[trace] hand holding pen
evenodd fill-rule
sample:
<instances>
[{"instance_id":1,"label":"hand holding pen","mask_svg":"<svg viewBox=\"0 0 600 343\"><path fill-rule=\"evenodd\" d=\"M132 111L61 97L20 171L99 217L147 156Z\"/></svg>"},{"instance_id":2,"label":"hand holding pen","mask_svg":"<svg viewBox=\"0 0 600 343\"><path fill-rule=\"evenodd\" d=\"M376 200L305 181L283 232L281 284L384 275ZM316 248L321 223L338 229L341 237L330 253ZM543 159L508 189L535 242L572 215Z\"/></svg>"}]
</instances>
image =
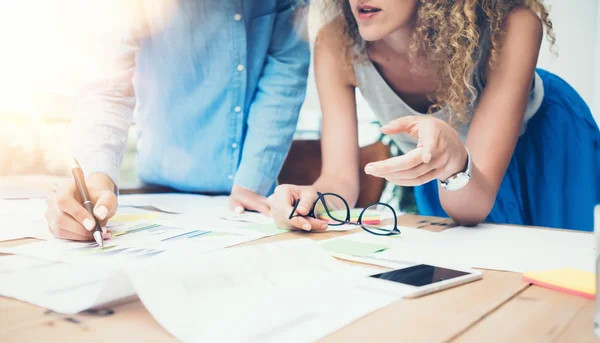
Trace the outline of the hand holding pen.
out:
<instances>
[{"instance_id":1,"label":"hand holding pen","mask_svg":"<svg viewBox=\"0 0 600 343\"><path fill-rule=\"evenodd\" d=\"M86 229L88 229L93 226L91 231L94 239L99 246L103 249L104 247L103 234L106 233L106 229L102 229L98 220L94 216L94 205L92 202L87 186L85 182L85 177L83 172L80 166L77 161L73 159L74 164L72 167L71 172L74 178L75 184L81 198L82 205L88 212L92 216L93 224L89 224L90 219L86 218L83 222Z\"/></svg>"},{"instance_id":2,"label":"hand holding pen","mask_svg":"<svg viewBox=\"0 0 600 343\"><path fill-rule=\"evenodd\" d=\"M84 206L84 197L77 187L77 183L72 181L61 185L54 194L46 200L48 207L45 215L51 232L57 237L64 239L83 241L94 240L93 234L94 228L98 232L96 222L102 230L102 240L110 239L111 233L105 230L107 221L117 212L117 198L114 192L114 184L109 176L102 173L96 173L90 176L86 181L83 177L83 173L77 162L74 160L72 171L75 180L77 174L81 181L80 186L87 185L87 196L91 210Z\"/></svg>"}]
</instances>

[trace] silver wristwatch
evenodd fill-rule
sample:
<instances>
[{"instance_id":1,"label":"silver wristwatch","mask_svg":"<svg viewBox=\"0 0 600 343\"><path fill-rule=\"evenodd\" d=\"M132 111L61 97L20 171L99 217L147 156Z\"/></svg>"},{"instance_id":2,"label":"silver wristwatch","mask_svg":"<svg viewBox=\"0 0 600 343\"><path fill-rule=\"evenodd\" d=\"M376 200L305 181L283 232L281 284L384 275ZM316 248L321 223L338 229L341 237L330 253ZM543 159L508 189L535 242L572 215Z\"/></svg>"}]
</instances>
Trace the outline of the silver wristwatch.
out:
<instances>
[{"instance_id":1,"label":"silver wristwatch","mask_svg":"<svg viewBox=\"0 0 600 343\"><path fill-rule=\"evenodd\" d=\"M465 146L467 153L467 165L466 170L457 173L449 177L447 180L443 181L439 180L440 183L445 190L450 191L456 191L461 189L467 185L471 179L472 163L470 153L467 147Z\"/></svg>"}]
</instances>

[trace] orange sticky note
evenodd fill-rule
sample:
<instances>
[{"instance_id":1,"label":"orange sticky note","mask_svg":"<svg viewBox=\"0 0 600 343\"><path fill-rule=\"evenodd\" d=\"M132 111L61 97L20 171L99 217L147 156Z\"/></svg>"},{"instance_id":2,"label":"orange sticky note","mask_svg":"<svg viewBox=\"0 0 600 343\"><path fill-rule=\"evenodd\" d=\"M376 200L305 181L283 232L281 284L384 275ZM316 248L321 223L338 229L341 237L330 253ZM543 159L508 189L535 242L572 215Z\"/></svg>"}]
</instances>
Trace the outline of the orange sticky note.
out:
<instances>
[{"instance_id":1,"label":"orange sticky note","mask_svg":"<svg viewBox=\"0 0 600 343\"><path fill-rule=\"evenodd\" d=\"M568 268L554 270L524 273L523 276L524 281L546 288L565 293L584 297L590 299L595 299L596 288L595 273L577 270Z\"/></svg>"}]
</instances>

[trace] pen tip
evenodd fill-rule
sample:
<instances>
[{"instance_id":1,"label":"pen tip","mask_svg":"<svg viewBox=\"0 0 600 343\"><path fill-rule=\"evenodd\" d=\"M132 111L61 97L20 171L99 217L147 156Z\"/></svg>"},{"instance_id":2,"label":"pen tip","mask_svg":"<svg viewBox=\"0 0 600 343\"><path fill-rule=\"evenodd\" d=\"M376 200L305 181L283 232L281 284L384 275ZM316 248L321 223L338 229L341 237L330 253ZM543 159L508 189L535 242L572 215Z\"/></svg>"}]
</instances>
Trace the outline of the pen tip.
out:
<instances>
[{"instance_id":1,"label":"pen tip","mask_svg":"<svg viewBox=\"0 0 600 343\"><path fill-rule=\"evenodd\" d=\"M78 162L75 158L72 158L72 165L71 169L80 168L80 166Z\"/></svg>"},{"instance_id":2,"label":"pen tip","mask_svg":"<svg viewBox=\"0 0 600 343\"><path fill-rule=\"evenodd\" d=\"M101 249L104 249L104 242L102 237L102 233L98 231L94 231L93 234L92 233L94 239Z\"/></svg>"}]
</instances>

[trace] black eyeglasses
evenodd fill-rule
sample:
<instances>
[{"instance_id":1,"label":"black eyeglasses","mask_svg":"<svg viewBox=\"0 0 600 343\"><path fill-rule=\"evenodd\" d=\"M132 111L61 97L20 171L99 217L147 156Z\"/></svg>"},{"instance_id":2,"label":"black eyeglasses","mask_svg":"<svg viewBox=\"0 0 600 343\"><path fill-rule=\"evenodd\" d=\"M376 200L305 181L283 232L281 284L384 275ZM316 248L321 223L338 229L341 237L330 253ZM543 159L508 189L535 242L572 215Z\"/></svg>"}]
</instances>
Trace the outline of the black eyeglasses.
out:
<instances>
[{"instance_id":1,"label":"black eyeglasses","mask_svg":"<svg viewBox=\"0 0 600 343\"><path fill-rule=\"evenodd\" d=\"M330 226L352 225L359 226L366 231L372 234L380 236L389 236L398 235L401 233L397 226L397 216L395 211L389 204L378 202L372 204L359 211L351 211L347 202L339 195L332 193L323 193L317 192L318 198L314 203L309 213L305 216L296 213L300 200L301 199L297 199L290 214L289 219L296 217L310 217L328 221Z\"/></svg>"}]
</instances>

